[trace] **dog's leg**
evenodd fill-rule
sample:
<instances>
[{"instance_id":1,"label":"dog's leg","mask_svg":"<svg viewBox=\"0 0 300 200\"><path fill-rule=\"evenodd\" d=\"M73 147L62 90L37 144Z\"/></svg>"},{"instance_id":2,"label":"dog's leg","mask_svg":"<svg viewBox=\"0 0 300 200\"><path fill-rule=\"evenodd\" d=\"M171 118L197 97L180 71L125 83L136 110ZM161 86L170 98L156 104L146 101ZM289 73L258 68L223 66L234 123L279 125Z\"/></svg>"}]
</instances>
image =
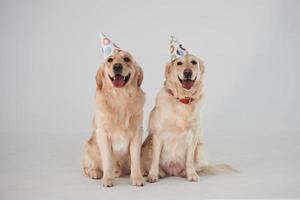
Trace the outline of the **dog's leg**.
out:
<instances>
[{"instance_id":1,"label":"dog's leg","mask_svg":"<svg viewBox=\"0 0 300 200\"><path fill-rule=\"evenodd\" d=\"M134 137L130 144L130 149L131 167L131 179L132 185L138 186L142 186L144 185L144 181L142 176L141 171L140 159L142 142L142 132L140 129L138 132Z\"/></svg>"},{"instance_id":2,"label":"dog's leg","mask_svg":"<svg viewBox=\"0 0 300 200\"><path fill-rule=\"evenodd\" d=\"M152 134L148 135L144 142L142 146L141 153L141 165L142 175L146 177L147 176L148 176L151 164L152 158Z\"/></svg>"},{"instance_id":3,"label":"dog's leg","mask_svg":"<svg viewBox=\"0 0 300 200\"><path fill-rule=\"evenodd\" d=\"M208 166L208 162L206 157L204 144L199 140L196 146L195 152L194 165L197 172L199 175L199 173L202 169L203 168L207 166Z\"/></svg>"},{"instance_id":4,"label":"dog's leg","mask_svg":"<svg viewBox=\"0 0 300 200\"><path fill-rule=\"evenodd\" d=\"M84 157L82 162L85 175L93 179L100 179L102 176L103 175L101 167L101 161L99 149L96 141L95 134L94 132L92 136L86 143Z\"/></svg>"},{"instance_id":5,"label":"dog's leg","mask_svg":"<svg viewBox=\"0 0 300 200\"><path fill-rule=\"evenodd\" d=\"M153 134L153 144L152 148L153 148L152 162L148 177L148 182L153 183L158 181L159 173L159 165L161 149L162 145L160 140L157 135Z\"/></svg>"},{"instance_id":6,"label":"dog's leg","mask_svg":"<svg viewBox=\"0 0 300 200\"><path fill-rule=\"evenodd\" d=\"M108 187L114 186L113 185L113 180L114 178L112 160L112 148L111 143L108 139L106 132L102 131L104 132L97 131L97 141L99 148L102 160L103 178L102 180L103 186Z\"/></svg>"},{"instance_id":7,"label":"dog's leg","mask_svg":"<svg viewBox=\"0 0 300 200\"><path fill-rule=\"evenodd\" d=\"M187 149L186 166L186 175L188 180L191 181L198 181L198 176L194 167L194 164L195 152L198 141L198 138L195 136L194 135L190 145L189 144Z\"/></svg>"}]
</instances>

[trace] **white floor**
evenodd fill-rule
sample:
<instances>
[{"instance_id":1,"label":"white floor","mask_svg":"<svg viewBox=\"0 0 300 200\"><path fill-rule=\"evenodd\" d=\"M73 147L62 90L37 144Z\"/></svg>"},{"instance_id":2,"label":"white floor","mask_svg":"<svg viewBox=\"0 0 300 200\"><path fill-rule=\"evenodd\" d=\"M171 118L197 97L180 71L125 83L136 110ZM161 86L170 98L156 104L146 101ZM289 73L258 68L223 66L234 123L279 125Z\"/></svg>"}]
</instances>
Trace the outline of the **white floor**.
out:
<instances>
[{"instance_id":1,"label":"white floor","mask_svg":"<svg viewBox=\"0 0 300 200\"><path fill-rule=\"evenodd\" d=\"M103 188L98 180L91 180L82 175L80 162L83 146L83 140L88 137L88 133L75 134L59 133L46 134L42 133L22 133L16 134L0 133L0 200L33 199L40 199L106 199L191 199L191 197L204 198L300 198L300 141L299 133L286 132L270 133L250 133L242 132L230 132L206 133L207 150L211 163L219 163L226 162L238 169L240 173L221 176L211 176L201 177L199 183L191 183L181 178L165 178L154 184L147 184L141 188L130 186L128 177L117 179L114 188Z\"/></svg>"}]
</instances>

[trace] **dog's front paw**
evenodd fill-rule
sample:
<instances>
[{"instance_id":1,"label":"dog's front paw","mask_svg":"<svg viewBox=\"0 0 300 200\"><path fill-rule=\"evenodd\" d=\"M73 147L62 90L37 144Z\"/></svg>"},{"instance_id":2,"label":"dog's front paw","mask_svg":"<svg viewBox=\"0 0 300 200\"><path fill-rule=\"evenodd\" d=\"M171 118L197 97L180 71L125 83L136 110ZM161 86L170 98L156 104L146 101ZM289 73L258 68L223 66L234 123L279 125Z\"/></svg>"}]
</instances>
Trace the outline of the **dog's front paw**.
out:
<instances>
[{"instance_id":1,"label":"dog's front paw","mask_svg":"<svg viewBox=\"0 0 300 200\"><path fill-rule=\"evenodd\" d=\"M144 180L142 176L136 176L138 177L134 176L132 178L131 176L131 181L132 185L137 186L144 186Z\"/></svg>"},{"instance_id":2,"label":"dog's front paw","mask_svg":"<svg viewBox=\"0 0 300 200\"><path fill-rule=\"evenodd\" d=\"M187 174L187 177L188 181L195 182L197 182L199 178L199 177L196 172L192 173Z\"/></svg>"},{"instance_id":3,"label":"dog's front paw","mask_svg":"<svg viewBox=\"0 0 300 200\"><path fill-rule=\"evenodd\" d=\"M157 182L158 180L158 176L153 174L149 174L147 181L151 183Z\"/></svg>"},{"instance_id":4,"label":"dog's front paw","mask_svg":"<svg viewBox=\"0 0 300 200\"><path fill-rule=\"evenodd\" d=\"M113 178L105 177L104 177L102 181L103 186L106 187L112 187L113 185Z\"/></svg>"}]
</instances>

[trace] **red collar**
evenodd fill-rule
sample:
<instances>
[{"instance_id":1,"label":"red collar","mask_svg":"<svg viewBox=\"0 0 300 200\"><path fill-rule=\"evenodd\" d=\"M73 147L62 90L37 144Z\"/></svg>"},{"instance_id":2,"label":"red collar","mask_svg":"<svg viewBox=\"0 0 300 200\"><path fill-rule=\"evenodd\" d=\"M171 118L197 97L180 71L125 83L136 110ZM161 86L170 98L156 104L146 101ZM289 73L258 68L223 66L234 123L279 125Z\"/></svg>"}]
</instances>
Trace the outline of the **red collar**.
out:
<instances>
[{"instance_id":1,"label":"red collar","mask_svg":"<svg viewBox=\"0 0 300 200\"><path fill-rule=\"evenodd\" d=\"M177 100L184 104L188 104L194 101L194 98L190 97L188 97L180 98L176 97ZM174 94L171 89L168 89L167 87L166 91L171 95L174 96Z\"/></svg>"}]
</instances>

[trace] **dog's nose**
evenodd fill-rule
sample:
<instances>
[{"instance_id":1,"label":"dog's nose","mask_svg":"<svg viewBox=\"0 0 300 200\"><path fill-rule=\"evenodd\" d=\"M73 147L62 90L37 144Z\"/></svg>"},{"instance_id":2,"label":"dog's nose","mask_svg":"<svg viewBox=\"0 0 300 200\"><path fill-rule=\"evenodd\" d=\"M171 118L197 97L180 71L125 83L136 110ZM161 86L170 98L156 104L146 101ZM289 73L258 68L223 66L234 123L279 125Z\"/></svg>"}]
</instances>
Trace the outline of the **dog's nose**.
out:
<instances>
[{"instance_id":1,"label":"dog's nose","mask_svg":"<svg viewBox=\"0 0 300 200\"><path fill-rule=\"evenodd\" d=\"M185 69L183 73L184 77L184 78L189 79L191 78L193 73L191 69Z\"/></svg>"},{"instance_id":2,"label":"dog's nose","mask_svg":"<svg viewBox=\"0 0 300 200\"><path fill-rule=\"evenodd\" d=\"M113 69L114 73L120 73L121 72L123 67L121 63L116 63L113 65Z\"/></svg>"}]
</instances>

